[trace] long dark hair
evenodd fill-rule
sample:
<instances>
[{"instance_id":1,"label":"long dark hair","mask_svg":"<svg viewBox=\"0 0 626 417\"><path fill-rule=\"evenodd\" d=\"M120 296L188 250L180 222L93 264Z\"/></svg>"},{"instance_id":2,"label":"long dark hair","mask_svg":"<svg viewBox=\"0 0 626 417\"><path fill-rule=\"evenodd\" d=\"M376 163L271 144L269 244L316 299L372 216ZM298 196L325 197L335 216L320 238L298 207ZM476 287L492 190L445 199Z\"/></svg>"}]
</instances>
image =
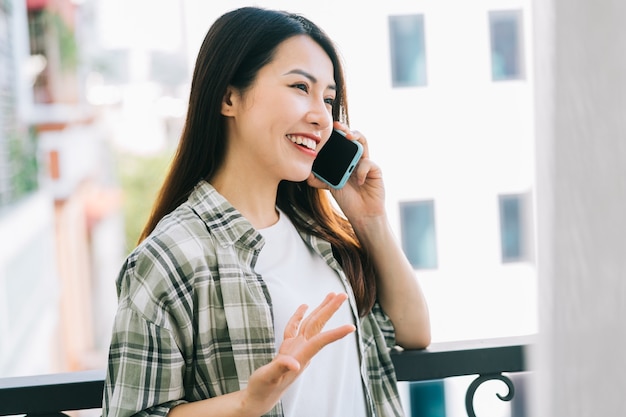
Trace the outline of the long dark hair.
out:
<instances>
[{"instance_id":1,"label":"long dark hair","mask_svg":"<svg viewBox=\"0 0 626 417\"><path fill-rule=\"evenodd\" d=\"M245 7L228 12L216 20L209 30L199 51L192 80L187 117L178 147L151 214L139 240L145 239L154 229L159 221L186 200L197 183L202 179L210 181L224 159L226 138L225 120L221 113L221 104L228 86L232 86L243 92L252 85L259 70L271 61L279 44L289 38L299 35L306 35L319 44L329 57L333 65L336 94L332 112L333 119L348 123L346 92L343 67L333 42L317 25L301 15L253 7ZM329 241L352 286L361 315L367 314L375 302L376 288L373 268L361 246L349 222L334 209L326 191L314 189L303 182L298 183L283 181L278 187L277 206L290 217L298 229L306 231Z\"/></svg>"}]
</instances>

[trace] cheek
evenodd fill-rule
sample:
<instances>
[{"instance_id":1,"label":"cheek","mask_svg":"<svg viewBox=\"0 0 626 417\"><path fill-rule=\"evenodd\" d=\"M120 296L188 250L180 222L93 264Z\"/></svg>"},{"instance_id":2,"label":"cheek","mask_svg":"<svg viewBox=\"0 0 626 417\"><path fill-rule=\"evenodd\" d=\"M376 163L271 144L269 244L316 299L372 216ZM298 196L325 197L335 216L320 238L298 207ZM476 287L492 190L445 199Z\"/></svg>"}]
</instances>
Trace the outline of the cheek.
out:
<instances>
[{"instance_id":1,"label":"cheek","mask_svg":"<svg viewBox=\"0 0 626 417\"><path fill-rule=\"evenodd\" d=\"M333 120L331 116L329 119L329 127L326 129L324 131L322 135L322 143L324 144L327 142L331 135L333 131Z\"/></svg>"},{"instance_id":2,"label":"cheek","mask_svg":"<svg viewBox=\"0 0 626 417\"><path fill-rule=\"evenodd\" d=\"M333 118L332 110L329 110L327 113L327 122L330 127L328 129L328 134L330 135L331 130L332 132L333 123L334 119Z\"/></svg>"}]
</instances>

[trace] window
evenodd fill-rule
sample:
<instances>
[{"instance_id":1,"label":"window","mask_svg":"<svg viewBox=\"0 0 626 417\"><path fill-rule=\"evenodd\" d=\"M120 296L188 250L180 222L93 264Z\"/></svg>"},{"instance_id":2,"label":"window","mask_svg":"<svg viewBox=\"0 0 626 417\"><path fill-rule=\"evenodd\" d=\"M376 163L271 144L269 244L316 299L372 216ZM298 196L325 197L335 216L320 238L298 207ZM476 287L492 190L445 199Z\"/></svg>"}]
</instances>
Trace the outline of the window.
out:
<instances>
[{"instance_id":1,"label":"window","mask_svg":"<svg viewBox=\"0 0 626 417\"><path fill-rule=\"evenodd\" d=\"M500 228L501 250L502 262L512 262L526 259L526 244L524 210L524 195L504 195L499 197Z\"/></svg>"},{"instance_id":2,"label":"window","mask_svg":"<svg viewBox=\"0 0 626 417\"><path fill-rule=\"evenodd\" d=\"M437 261L436 240L434 216L434 201L416 201L412 202L400 203L400 210L402 242L403 249L413 267L417 269L433 269L437 267Z\"/></svg>"},{"instance_id":3,"label":"window","mask_svg":"<svg viewBox=\"0 0 626 417\"><path fill-rule=\"evenodd\" d=\"M422 86L426 85L426 73L424 29L424 20L422 15L389 16L390 47L391 57L392 83L393 87Z\"/></svg>"},{"instance_id":4,"label":"window","mask_svg":"<svg viewBox=\"0 0 626 417\"><path fill-rule=\"evenodd\" d=\"M47 44L46 39L46 16L43 9L33 10L28 13L29 43L30 41L30 55L39 59L47 65L36 75L33 88L33 98L35 103L48 103L52 100L49 96L50 87L49 72L45 69L48 65L48 53L46 48Z\"/></svg>"},{"instance_id":5,"label":"window","mask_svg":"<svg viewBox=\"0 0 626 417\"><path fill-rule=\"evenodd\" d=\"M518 10L509 10L505 11L493 11L489 13L491 49L492 79L495 81L521 79L523 78L523 67L524 63L523 54L522 31L522 13Z\"/></svg>"}]
</instances>

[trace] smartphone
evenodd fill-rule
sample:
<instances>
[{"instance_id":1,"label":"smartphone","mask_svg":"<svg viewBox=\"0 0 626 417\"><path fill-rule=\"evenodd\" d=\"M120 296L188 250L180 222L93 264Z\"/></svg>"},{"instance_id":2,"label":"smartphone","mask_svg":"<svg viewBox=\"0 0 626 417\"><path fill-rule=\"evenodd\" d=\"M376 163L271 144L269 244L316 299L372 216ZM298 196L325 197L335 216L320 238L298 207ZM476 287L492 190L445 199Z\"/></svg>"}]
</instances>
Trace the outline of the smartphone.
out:
<instances>
[{"instance_id":1,"label":"smartphone","mask_svg":"<svg viewBox=\"0 0 626 417\"><path fill-rule=\"evenodd\" d=\"M333 188L338 189L342 188L348 180L352 172L362 155L363 151L362 145L356 141L347 139L344 133L334 128L329 139L320 150L313 164L312 169L315 176Z\"/></svg>"}]
</instances>

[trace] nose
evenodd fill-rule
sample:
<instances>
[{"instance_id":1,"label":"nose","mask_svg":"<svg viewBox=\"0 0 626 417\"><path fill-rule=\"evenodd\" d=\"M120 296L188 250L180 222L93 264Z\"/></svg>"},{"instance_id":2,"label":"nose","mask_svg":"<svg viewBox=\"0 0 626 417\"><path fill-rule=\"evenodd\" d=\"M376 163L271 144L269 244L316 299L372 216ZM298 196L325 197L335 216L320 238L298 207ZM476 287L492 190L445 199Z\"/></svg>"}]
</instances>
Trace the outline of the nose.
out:
<instances>
[{"instance_id":1,"label":"nose","mask_svg":"<svg viewBox=\"0 0 626 417\"><path fill-rule=\"evenodd\" d=\"M321 130L325 130L331 126L333 122L332 113L327 104L322 97L321 99L316 99L311 102L310 108L307 114L307 122L313 124Z\"/></svg>"}]
</instances>

